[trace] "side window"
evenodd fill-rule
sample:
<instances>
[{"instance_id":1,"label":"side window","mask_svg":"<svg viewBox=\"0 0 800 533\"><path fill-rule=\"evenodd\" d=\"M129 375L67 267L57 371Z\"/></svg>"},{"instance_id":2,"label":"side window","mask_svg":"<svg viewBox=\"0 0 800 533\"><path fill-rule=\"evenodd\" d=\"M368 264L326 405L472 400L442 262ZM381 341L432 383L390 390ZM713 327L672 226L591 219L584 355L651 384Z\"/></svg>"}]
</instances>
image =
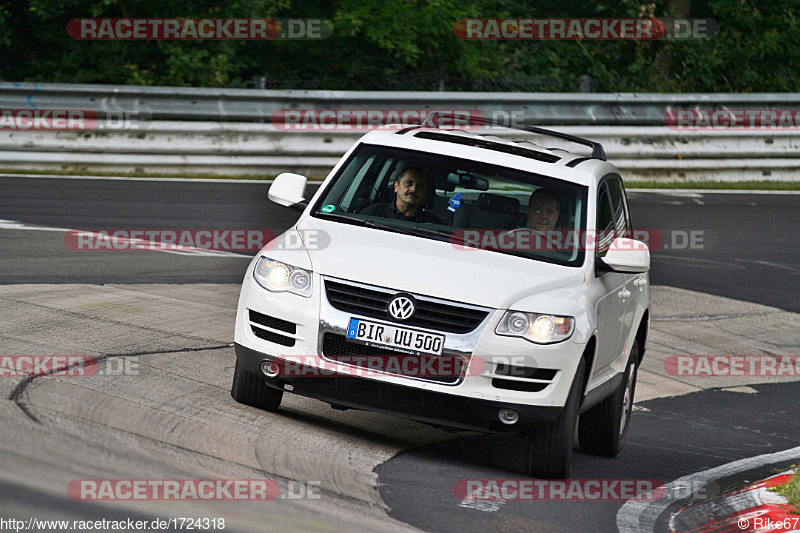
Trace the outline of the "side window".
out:
<instances>
[{"instance_id":1,"label":"side window","mask_svg":"<svg viewBox=\"0 0 800 533\"><path fill-rule=\"evenodd\" d=\"M385 178L390 168L396 164L396 160L389 157L385 158L372 156L361 168L353 179L340 203L341 207L348 212L357 213L370 204L382 201L382 196L380 185L386 183Z\"/></svg>"},{"instance_id":2,"label":"side window","mask_svg":"<svg viewBox=\"0 0 800 533\"><path fill-rule=\"evenodd\" d=\"M597 235L595 240L597 253L598 257L604 257L615 235L615 223L611 208L610 197L607 185L602 183L598 194L597 215Z\"/></svg>"},{"instance_id":3,"label":"side window","mask_svg":"<svg viewBox=\"0 0 800 533\"><path fill-rule=\"evenodd\" d=\"M619 178L615 176L608 179L607 183L610 194L611 205L614 228L617 232L617 236L624 237L629 237L631 228L621 183Z\"/></svg>"},{"instance_id":4,"label":"side window","mask_svg":"<svg viewBox=\"0 0 800 533\"><path fill-rule=\"evenodd\" d=\"M623 201L625 209L628 226L628 230L632 233L634 228L630 211L628 202L627 201L627 194L621 177L617 177L619 182Z\"/></svg>"},{"instance_id":5,"label":"side window","mask_svg":"<svg viewBox=\"0 0 800 533\"><path fill-rule=\"evenodd\" d=\"M345 210L350 210L354 197L355 192L358 187L367 177L370 170L376 162L376 154L367 155L362 152L355 155L342 174L333 185L326 196L328 203L335 204Z\"/></svg>"},{"instance_id":6,"label":"side window","mask_svg":"<svg viewBox=\"0 0 800 533\"><path fill-rule=\"evenodd\" d=\"M367 174L374 162L374 155L362 166L345 192L343 197L340 201L340 206L346 211L350 211L351 205L357 197L357 192L364 188L365 178Z\"/></svg>"}]
</instances>

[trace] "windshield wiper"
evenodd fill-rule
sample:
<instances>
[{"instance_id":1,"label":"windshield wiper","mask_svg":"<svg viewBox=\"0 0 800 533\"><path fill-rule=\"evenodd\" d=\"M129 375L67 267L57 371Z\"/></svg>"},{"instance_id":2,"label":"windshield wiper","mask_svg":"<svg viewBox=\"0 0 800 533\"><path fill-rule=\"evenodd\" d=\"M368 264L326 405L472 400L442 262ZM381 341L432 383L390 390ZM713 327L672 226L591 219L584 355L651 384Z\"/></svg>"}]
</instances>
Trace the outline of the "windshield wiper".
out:
<instances>
[{"instance_id":1,"label":"windshield wiper","mask_svg":"<svg viewBox=\"0 0 800 533\"><path fill-rule=\"evenodd\" d=\"M363 219L357 218L352 217L338 213L329 213L317 212L313 215L325 219L340 221L346 223L353 224L361 226L367 226L367 221Z\"/></svg>"},{"instance_id":2,"label":"windshield wiper","mask_svg":"<svg viewBox=\"0 0 800 533\"><path fill-rule=\"evenodd\" d=\"M386 224L372 220L365 220L366 226L397 232L403 234L421 237L430 237L442 241L446 241L450 239L450 235L431 229L419 227L403 227Z\"/></svg>"},{"instance_id":3,"label":"windshield wiper","mask_svg":"<svg viewBox=\"0 0 800 533\"><path fill-rule=\"evenodd\" d=\"M463 239L455 234L446 234L439 231L421 227L404 227L387 224L371 219L366 219L356 218L337 213L324 213L318 212L313 214L324 219L339 221L346 223L390 231L402 234L421 237L429 237L441 241L449 241L454 240L460 243L464 243Z\"/></svg>"}]
</instances>

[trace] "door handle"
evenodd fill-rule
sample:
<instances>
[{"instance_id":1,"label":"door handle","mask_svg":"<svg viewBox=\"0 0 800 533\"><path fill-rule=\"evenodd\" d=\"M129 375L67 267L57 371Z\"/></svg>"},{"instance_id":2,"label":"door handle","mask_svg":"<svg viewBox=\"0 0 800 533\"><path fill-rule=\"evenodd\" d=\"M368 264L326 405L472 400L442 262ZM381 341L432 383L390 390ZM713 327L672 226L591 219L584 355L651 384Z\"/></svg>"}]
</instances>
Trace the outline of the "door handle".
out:
<instances>
[{"instance_id":1,"label":"door handle","mask_svg":"<svg viewBox=\"0 0 800 533\"><path fill-rule=\"evenodd\" d=\"M623 289L623 290L617 293L617 296L622 299L623 299L627 298L631 296L631 292L629 290L625 289Z\"/></svg>"},{"instance_id":2,"label":"door handle","mask_svg":"<svg viewBox=\"0 0 800 533\"><path fill-rule=\"evenodd\" d=\"M643 278L640 278L633 281L634 286L640 287L640 288L645 286L646 284L647 286L647 279Z\"/></svg>"}]
</instances>

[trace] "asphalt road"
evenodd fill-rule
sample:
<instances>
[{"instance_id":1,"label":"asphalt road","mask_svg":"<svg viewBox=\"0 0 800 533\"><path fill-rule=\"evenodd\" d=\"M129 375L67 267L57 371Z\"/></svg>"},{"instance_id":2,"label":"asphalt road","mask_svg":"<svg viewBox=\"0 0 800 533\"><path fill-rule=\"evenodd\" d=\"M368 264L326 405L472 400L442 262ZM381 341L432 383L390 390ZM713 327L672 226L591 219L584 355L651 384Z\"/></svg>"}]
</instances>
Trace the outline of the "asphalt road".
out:
<instances>
[{"instance_id":1,"label":"asphalt road","mask_svg":"<svg viewBox=\"0 0 800 533\"><path fill-rule=\"evenodd\" d=\"M722 390L709 390L683 396L641 402L634 414L625 449L616 459L601 458L576 451L571 476L572 480L659 480L666 483L685 475L744 458L797 447L800 443L800 433L796 413L800 412L800 397L797 383L752 386L758 393L727 392ZM512 438L488 436L473 436L401 453L376 469L382 482L381 495L392 510L393 517L427 531L447 532L470 531L533 531L540 532L591 531L616 531L616 515L623 501L509 501L494 505L471 505L456 498L453 487L459 480L522 479L527 477L519 469L521 462L519 442ZM695 487L698 496L712 496L748 480L757 480L777 466L788 466L792 460L720 480L707 489ZM665 530L666 512L657 523L659 532Z\"/></svg>"},{"instance_id":2,"label":"asphalt road","mask_svg":"<svg viewBox=\"0 0 800 533\"><path fill-rule=\"evenodd\" d=\"M800 285L800 267L798 263L796 230L800 227L800 194L696 193L679 194L671 193L628 193L635 228L658 230L671 248L652 250L651 284L666 285L754 302L796 312L800 311L800 300L797 296ZM703 245L701 249L692 249L684 244L693 236Z\"/></svg>"},{"instance_id":3,"label":"asphalt road","mask_svg":"<svg viewBox=\"0 0 800 533\"><path fill-rule=\"evenodd\" d=\"M800 282L800 268L796 259L794 232L800 225L800 194L727 194L715 193L631 192L629 198L635 228L657 231L666 246L652 251L651 284L672 286L769 305L796 312L800 311L800 300L796 296ZM73 229L263 229L280 234L295 221L297 213L267 201L267 183L226 183L171 181L52 179L0 177L0 219L51 227ZM62 232L7 230L0 225L0 248L4 256L0 266L0 283L239 283L248 258L190 256L144 251L73 251L65 246Z\"/></svg>"},{"instance_id":4,"label":"asphalt road","mask_svg":"<svg viewBox=\"0 0 800 533\"><path fill-rule=\"evenodd\" d=\"M266 201L267 184L112 180L0 178L0 272L1 284L34 283L148 284L153 283L239 283L249 258L248 254L213 257L145 251L73 251L64 244L64 232L46 229L268 229L278 234L291 225L297 214ZM668 245L652 252L651 284L679 287L799 311L797 262L791 235L800 220L800 195L635 192L628 195L636 227L658 231ZM797 384L754 386L758 394L712 391L640 403L624 453L615 461L578 453L573 468L574 479L658 479L668 482L687 473L799 445ZM521 478L518 443L513 439L471 434L448 442L426 445L396 456L378 468L382 496L396 519L430 531L482 530L587 531L613 531L620 502L506 502L495 509L464 506L453 496L453 484L460 479ZM681 249L685 237L702 238L702 249ZM35 226L21 229L14 223Z\"/></svg>"},{"instance_id":5,"label":"asphalt road","mask_svg":"<svg viewBox=\"0 0 800 533\"><path fill-rule=\"evenodd\" d=\"M120 180L27 179L0 177L0 219L57 228L95 230L114 229L266 229L280 233L291 225L298 214L267 201L267 184ZM249 255L213 257L144 251L76 251L66 248L63 232L4 230L0 224L0 247L4 257L0 267L0 283L241 283Z\"/></svg>"}]
</instances>

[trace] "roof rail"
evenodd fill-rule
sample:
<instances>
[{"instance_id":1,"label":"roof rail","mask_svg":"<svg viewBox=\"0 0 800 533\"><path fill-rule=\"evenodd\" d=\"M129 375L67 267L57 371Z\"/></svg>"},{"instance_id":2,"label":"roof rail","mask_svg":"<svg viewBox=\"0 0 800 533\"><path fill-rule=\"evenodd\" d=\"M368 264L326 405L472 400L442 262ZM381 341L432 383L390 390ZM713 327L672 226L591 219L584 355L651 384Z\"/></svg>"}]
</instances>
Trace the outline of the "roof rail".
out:
<instances>
[{"instance_id":1,"label":"roof rail","mask_svg":"<svg viewBox=\"0 0 800 533\"><path fill-rule=\"evenodd\" d=\"M503 127L557 138L592 148L592 158L606 161L606 154L602 145L598 142L579 137L561 132L535 126L498 122L481 117L471 116L467 119L470 125L479 125ZM435 120L443 111L433 111L424 120L420 127L438 127L438 121Z\"/></svg>"}]
</instances>

